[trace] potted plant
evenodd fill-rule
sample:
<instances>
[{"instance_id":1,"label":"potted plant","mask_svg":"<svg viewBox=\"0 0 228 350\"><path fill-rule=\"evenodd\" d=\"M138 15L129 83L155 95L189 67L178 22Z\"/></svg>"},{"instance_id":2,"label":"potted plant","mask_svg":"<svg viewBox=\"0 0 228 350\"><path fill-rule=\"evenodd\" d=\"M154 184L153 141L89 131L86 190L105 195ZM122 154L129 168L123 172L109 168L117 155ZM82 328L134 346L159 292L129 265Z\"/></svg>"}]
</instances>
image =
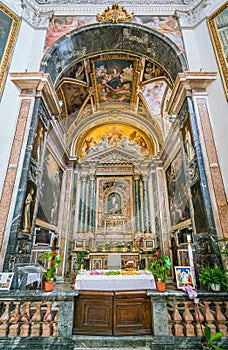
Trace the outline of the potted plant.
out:
<instances>
[{"instance_id":1,"label":"potted plant","mask_svg":"<svg viewBox=\"0 0 228 350\"><path fill-rule=\"evenodd\" d=\"M58 251L56 250L52 250L50 251L41 253L37 262L40 265L44 268L43 275L43 279L44 285L43 287L44 291L49 291L53 290L53 281L56 277L56 275L57 269L61 262L60 256Z\"/></svg>"},{"instance_id":2,"label":"potted plant","mask_svg":"<svg viewBox=\"0 0 228 350\"><path fill-rule=\"evenodd\" d=\"M154 255L150 260L147 269L152 272L155 277L156 277L157 287L158 291L162 291L162 292L166 290L166 281L167 273L171 268L171 261L169 257L165 255L163 257L160 255L160 251L156 251L155 253L154 251Z\"/></svg>"},{"instance_id":3,"label":"potted plant","mask_svg":"<svg viewBox=\"0 0 228 350\"><path fill-rule=\"evenodd\" d=\"M222 288L226 289L228 284L227 281L227 270L224 269L218 266L212 267L211 268L208 264L207 266L203 268L199 276L199 278L200 282L201 282L208 287L208 290L217 291L221 291Z\"/></svg>"}]
</instances>

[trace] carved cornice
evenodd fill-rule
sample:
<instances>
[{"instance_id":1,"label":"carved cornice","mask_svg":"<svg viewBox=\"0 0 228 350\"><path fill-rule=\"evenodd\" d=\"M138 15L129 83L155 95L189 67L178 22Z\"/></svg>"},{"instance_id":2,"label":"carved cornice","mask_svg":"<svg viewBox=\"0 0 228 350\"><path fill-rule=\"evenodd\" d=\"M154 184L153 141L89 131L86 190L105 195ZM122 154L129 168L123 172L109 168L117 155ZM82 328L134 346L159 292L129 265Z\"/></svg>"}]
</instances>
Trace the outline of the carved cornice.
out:
<instances>
[{"instance_id":1,"label":"carved cornice","mask_svg":"<svg viewBox=\"0 0 228 350\"><path fill-rule=\"evenodd\" d=\"M99 13L103 13L105 6L111 5L110 0L83 0L77 2L74 0L21 0L22 16L35 27L44 27L46 26L51 15L65 14L80 15L91 15L95 16ZM150 14L161 15L173 15L177 9L180 12L179 16L186 22L190 19L198 17L194 14L195 8L199 8L199 4L206 7L208 3L213 2L208 0L126 0L122 1L118 1L118 6L125 7L128 12L133 12L137 15L146 15Z\"/></svg>"},{"instance_id":2,"label":"carved cornice","mask_svg":"<svg viewBox=\"0 0 228 350\"><path fill-rule=\"evenodd\" d=\"M9 0L9 7L16 13L23 18L35 28L47 28L52 15L76 15L96 16L104 11L105 6L110 5L110 0L82 0L77 2L73 0ZM118 6L125 7L129 13L133 12L136 16L145 15L172 15L176 14L179 19L181 27L194 27L226 1L222 0L141 0L125 0L118 2Z\"/></svg>"},{"instance_id":3,"label":"carved cornice","mask_svg":"<svg viewBox=\"0 0 228 350\"><path fill-rule=\"evenodd\" d=\"M82 163L84 164L93 162L97 163L108 164L126 164L139 163L145 159L143 157L138 155L139 154L132 154L132 152L128 152L118 147L114 147L109 149L102 151L97 154L92 155L87 157Z\"/></svg>"},{"instance_id":4,"label":"carved cornice","mask_svg":"<svg viewBox=\"0 0 228 350\"><path fill-rule=\"evenodd\" d=\"M193 28L197 25L210 14L219 6L224 3L224 0L200 0L196 6L184 11L177 9L175 13L179 20L179 21L181 28Z\"/></svg>"},{"instance_id":5,"label":"carved cornice","mask_svg":"<svg viewBox=\"0 0 228 350\"><path fill-rule=\"evenodd\" d=\"M202 94L206 94L206 89L207 85L216 79L217 73L213 72L185 72L183 73L179 73L177 78L172 92L169 101L167 108L167 112L171 115L173 114L175 115L179 112L188 92L192 95Z\"/></svg>"},{"instance_id":6,"label":"carved cornice","mask_svg":"<svg viewBox=\"0 0 228 350\"><path fill-rule=\"evenodd\" d=\"M21 90L21 96L25 95L26 96L43 96L44 99L49 110L51 115L58 115L60 112L59 102L54 90L52 82L50 78L49 74L40 72L19 72L13 72L9 74L11 79Z\"/></svg>"}]
</instances>

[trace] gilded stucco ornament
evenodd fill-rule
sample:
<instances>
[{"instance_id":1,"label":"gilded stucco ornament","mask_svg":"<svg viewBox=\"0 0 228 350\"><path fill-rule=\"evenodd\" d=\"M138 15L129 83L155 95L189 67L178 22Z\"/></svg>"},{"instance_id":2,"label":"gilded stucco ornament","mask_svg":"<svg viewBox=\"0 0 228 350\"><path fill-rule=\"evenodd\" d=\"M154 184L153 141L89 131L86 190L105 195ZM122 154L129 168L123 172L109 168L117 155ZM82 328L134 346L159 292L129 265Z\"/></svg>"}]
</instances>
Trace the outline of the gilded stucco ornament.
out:
<instances>
[{"instance_id":1,"label":"gilded stucco ornament","mask_svg":"<svg viewBox=\"0 0 228 350\"><path fill-rule=\"evenodd\" d=\"M97 20L102 23L111 23L126 22L130 22L133 20L134 14L129 14L124 7L119 7L118 3L114 3L111 9L108 7L102 14L98 14L97 16Z\"/></svg>"}]
</instances>

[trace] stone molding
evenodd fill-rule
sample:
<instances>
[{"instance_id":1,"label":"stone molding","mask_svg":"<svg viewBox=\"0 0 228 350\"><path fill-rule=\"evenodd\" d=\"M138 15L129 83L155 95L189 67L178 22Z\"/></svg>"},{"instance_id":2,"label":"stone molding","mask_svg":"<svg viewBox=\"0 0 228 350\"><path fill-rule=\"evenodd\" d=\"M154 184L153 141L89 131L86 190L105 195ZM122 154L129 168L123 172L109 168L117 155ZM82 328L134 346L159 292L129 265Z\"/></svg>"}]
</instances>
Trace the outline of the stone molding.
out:
<instances>
[{"instance_id":1,"label":"stone molding","mask_svg":"<svg viewBox=\"0 0 228 350\"><path fill-rule=\"evenodd\" d=\"M171 94L168 105L167 110L170 115L174 114L175 115L178 113L188 92L193 95L196 94L206 94L206 89L207 85L216 79L217 72L185 72L183 73L179 73L173 88L172 94Z\"/></svg>"},{"instance_id":2,"label":"stone molding","mask_svg":"<svg viewBox=\"0 0 228 350\"><path fill-rule=\"evenodd\" d=\"M76 4L74 0L16 0L14 1L10 0L10 7L18 14L22 17L35 28L47 28L49 23L50 18L54 15L81 15L94 16L104 11L106 6L111 4L110 1L104 0L83 0ZM180 26L189 28L194 27L215 10L219 6L224 3L224 0L175 0L171 1L163 0L140 0L134 1L132 0L118 1L119 6L124 6L128 12L133 12L136 16L152 14L153 15L172 15L176 14L180 21Z\"/></svg>"},{"instance_id":3,"label":"stone molding","mask_svg":"<svg viewBox=\"0 0 228 350\"><path fill-rule=\"evenodd\" d=\"M56 115L60 114L60 110L59 101L57 97L51 80L49 74L41 72L13 72L9 74L11 79L21 90L21 95L29 96L38 96L43 95L46 103L51 115Z\"/></svg>"},{"instance_id":4,"label":"stone molding","mask_svg":"<svg viewBox=\"0 0 228 350\"><path fill-rule=\"evenodd\" d=\"M195 7L188 10L182 11L178 9L175 13L179 20L179 21L181 28L193 28L196 26L213 12L221 5L224 3L224 0L203 0Z\"/></svg>"}]
</instances>

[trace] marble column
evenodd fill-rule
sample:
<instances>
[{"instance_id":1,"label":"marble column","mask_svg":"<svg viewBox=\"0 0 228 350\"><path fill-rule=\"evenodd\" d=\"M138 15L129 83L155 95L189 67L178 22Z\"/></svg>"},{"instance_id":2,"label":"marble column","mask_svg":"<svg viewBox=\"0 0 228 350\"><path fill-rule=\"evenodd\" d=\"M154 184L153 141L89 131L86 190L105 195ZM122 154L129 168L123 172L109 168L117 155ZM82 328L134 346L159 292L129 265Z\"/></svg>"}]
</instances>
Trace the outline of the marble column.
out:
<instances>
[{"instance_id":1,"label":"marble column","mask_svg":"<svg viewBox=\"0 0 228 350\"><path fill-rule=\"evenodd\" d=\"M144 174L142 178L143 182L143 199L144 207L143 205L144 213L144 228L146 232L150 232L149 215L149 210L148 193L148 175L146 175Z\"/></svg>"},{"instance_id":2,"label":"marble column","mask_svg":"<svg viewBox=\"0 0 228 350\"><path fill-rule=\"evenodd\" d=\"M86 175L82 175L81 182L81 194L80 199L79 216L79 231L80 233L85 232L86 214L86 201L87 183L87 177Z\"/></svg>"},{"instance_id":3,"label":"marble column","mask_svg":"<svg viewBox=\"0 0 228 350\"><path fill-rule=\"evenodd\" d=\"M219 254L218 244L214 243L217 241L217 234L215 224L210 195L206 174L205 169L201 146L199 136L197 125L195 109L194 108L192 97L187 97L188 106L190 113L190 117L192 128L194 142L200 178L200 184L204 206L205 212L208 228L208 232L210 239L210 246L211 252L215 254Z\"/></svg>"},{"instance_id":4,"label":"marble column","mask_svg":"<svg viewBox=\"0 0 228 350\"><path fill-rule=\"evenodd\" d=\"M60 242L60 256L62 261L67 261L67 256L66 256L71 239L70 234L70 226L71 218L72 210L71 212L72 203L73 183L74 175L73 164L70 164L66 170L65 175L65 185L64 198L62 199L64 203L63 210L62 220ZM66 267L63 263L58 270L58 275L64 276L64 270Z\"/></svg>"},{"instance_id":5,"label":"marble column","mask_svg":"<svg viewBox=\"0 0 228 350\"><path fill-rule=\"evenodd\" d=\"M140 232L141 230L141 221L140 210L141 206L140 193L140 179L139 175L135 175L134 178L135 196L135 226L134 228L136 232Z\"/></svg>"},{"instance_id":6,"label":"marble column","mask_svg":"<svg viewBox=\"0 0 228 350\"><path fill-rule=\"evenodd\" d=\"M92 175L90 175L89 181L90 179L89 193L88 210L88 218L87 225L89 232L94 232L95 226L95 178L94 174Z\"/></svg>"}]
</instances>

